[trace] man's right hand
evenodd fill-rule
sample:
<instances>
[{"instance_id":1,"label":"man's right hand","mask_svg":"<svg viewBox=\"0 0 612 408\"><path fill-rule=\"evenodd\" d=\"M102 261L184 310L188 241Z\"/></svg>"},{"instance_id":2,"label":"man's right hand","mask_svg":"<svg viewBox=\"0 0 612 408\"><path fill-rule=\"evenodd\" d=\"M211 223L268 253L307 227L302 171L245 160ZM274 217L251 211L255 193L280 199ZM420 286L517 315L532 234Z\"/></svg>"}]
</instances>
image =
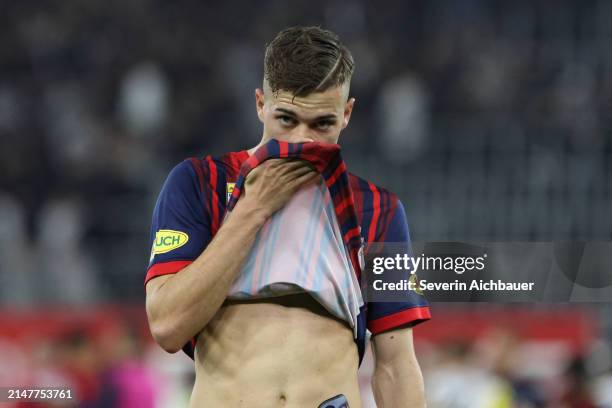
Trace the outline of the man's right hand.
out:
<instances>
[{"instance_id":1,"label":"man's right hand","mask_svg":"<svg viewBox=\"0 0 612 408\"><path fill-rule=\"evenodd\" d=\"M246 180L243 195L237 204L243 201L242 204L250 207L263 214L266 219L284 206L294 194L299 189L316 180L320 177L319 173L307 162L302 160L280 159L271 159L266 161L250 172Z\"/></svg>"}]
</instances>

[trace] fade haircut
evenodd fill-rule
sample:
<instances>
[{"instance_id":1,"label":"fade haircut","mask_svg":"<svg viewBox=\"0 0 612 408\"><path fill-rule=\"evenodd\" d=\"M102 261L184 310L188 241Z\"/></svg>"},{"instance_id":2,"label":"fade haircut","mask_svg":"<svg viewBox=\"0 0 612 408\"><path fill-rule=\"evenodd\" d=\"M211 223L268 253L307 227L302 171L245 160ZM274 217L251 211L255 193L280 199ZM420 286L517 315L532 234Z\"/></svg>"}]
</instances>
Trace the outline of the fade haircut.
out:
<instances>
[{"instance_id":1,"label":"fade haircut","mask_svg":"<svg viewBox=\"0 0 612 408\"><path fill-rule=\"evenodd\" d=\"M275 38L266 46L264 62L264 77L272 91L276 93L281 90L290 92L295 96L303 97L315 92L323 92L331 88L344 85L349 83L354 70L354 61L350 51L340 42L339 38L335 33L315 26L309 27L292 27L279 32Z\"/></svg>"}]
</instances>

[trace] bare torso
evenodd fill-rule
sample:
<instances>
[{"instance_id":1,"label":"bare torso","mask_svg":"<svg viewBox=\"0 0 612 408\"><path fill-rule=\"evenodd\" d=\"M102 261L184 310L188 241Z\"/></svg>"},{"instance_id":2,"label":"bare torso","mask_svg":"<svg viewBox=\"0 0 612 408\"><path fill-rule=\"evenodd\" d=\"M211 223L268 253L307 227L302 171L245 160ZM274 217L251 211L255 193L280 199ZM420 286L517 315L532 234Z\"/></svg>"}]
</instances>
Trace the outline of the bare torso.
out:
<instances>
[{"instance_id":1,"label":"bare torso","mask_svg":"<svg viewBox=\"0 0 612 408\"><path fill-rule=\"evenodd\" d=\"M333 318L326 310L307 294L299 294L270 299L241 302L225 302L213 319L199 335L197 340L195 360L196 378L191 400L190 407L300 407L318 407L321 402L338 394L345 394L351 408L361 407L358 383L358 356L351 328L344 322Z\"/></svg>"}]
</instances>

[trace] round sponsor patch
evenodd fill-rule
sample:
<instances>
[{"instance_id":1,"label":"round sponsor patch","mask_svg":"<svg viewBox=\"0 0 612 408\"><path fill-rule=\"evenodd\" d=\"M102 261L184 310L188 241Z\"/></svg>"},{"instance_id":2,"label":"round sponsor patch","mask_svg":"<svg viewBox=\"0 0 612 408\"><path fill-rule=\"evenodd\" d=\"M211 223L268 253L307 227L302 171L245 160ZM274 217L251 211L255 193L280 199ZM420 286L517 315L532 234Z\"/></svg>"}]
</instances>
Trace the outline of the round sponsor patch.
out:
<instances>
[{"instance_id":1,"label":"round sponsor patch","mask_svg":"<svg viewBox=\"0 0 612 408\"><path fill-rule=\"evenodd\" d=\"M159 230L156 234L154 244L153 242L152 255L166 253L178 248L184 245L188 242L189 238L187 234L183 232L172 230Z\"/></svg>"}]
</instances>

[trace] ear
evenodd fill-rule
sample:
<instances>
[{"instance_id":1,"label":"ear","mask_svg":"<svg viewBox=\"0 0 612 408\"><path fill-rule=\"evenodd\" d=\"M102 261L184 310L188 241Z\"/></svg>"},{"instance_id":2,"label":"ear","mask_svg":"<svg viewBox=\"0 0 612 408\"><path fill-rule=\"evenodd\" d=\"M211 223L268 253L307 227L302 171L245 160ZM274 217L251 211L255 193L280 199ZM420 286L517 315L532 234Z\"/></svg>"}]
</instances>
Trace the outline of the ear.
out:
<instances>
[{"instance_id":1,"label":"ear","mask_svg":"<svg viewBox=\"0 0 612 408\"><path fill-rule=\"evenodd\" d=\"M256 108L258 117L261 122L262 122L263 124L265 99L263 90L259 88L255 88L255 92Z\"/></svg>"},{"instance_id":2,"label":"ear","mask_svg":"<svg viewBox=\"0 0 612 408\"><path fill-rule=\"evenodd\" d=\"M348 126L354 105L355 101L355 98L349 98L345 106L343 117L342 129L346 128Z\"/></svg>"}]
</instances>

